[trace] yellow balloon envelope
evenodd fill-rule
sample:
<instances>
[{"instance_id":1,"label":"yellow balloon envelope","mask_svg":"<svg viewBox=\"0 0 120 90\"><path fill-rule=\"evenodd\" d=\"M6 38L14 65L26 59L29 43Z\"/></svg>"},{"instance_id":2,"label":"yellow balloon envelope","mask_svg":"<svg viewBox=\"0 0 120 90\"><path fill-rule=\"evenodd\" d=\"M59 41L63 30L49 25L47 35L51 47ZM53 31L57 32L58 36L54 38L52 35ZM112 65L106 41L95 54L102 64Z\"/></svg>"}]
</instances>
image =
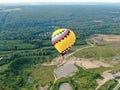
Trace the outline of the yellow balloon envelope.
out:
<instances>
[{"instance_id":1,"label":"yellow balloon envelope","mask_svg":"<svg viewBox=\"0 0 120 90\"><path fill-rule=\"evenodd\" d=\"M74 45L76 38L76 37L73 31L69 29L57 29L59 30L55 30L52 35L52 43L54 46L58 51L60 53L63 55L66 54L67 51Z\"/></svg>"}]
</instances>

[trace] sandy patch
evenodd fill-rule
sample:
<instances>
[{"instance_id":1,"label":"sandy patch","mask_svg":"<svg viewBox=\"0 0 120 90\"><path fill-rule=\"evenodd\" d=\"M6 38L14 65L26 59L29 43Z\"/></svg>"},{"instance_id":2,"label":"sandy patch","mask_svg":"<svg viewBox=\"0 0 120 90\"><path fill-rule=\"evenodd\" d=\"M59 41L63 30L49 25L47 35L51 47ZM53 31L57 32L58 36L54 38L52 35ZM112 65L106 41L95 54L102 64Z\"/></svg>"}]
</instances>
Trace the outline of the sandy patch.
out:
<instances>
[{"instance_id":1,"label":"sandy patch","mask_svg":"<svg viewBox=\"0 0 120 90\"><path fill-rule=\"evenodd\" d=\"M102 61L96 61L88 59L82 58L80 59L76 57L70 57L70 58L66 60L62 60L62 59L63 58L59 57L55 59L50 63L49 64L45 63L42 65L58 65L58 66L62 65L66 63L69 63L70 65L70 63L74 65L75 64L81 67L86 69L93 68L98 68L102 66L103 67L111 67L113 66L109 64Z\"/></svg>"},{"instance_id":2,"label":"sandy patch","mask_svg":"<svg viewBox=\"0 0 120 90\"><path fill-rule=\"evenodd\" d=\"M59 90L73 90L71 86L67 83L63 83L62 85L61 83Z\"/></svg>"},{"instance_id":3,"label":"sandy patch","mask_svg":"<svg viewBox=\"0 0 120 90\"><path fill-rule=\"evenodd\" d=\"M74 65L74 64L68 62L66 63L65 64L61 66L56 69L55 69L54 73L56 74L56 78L58 79L62 77L67 77L71 75L73 73L77 71L77 69Z\"/></svg>"},{"instance_id":4,"label":"sandy patch","mask_svg":"<svg viewBox=\"0 0 120 90\"><path fill-rule=\"evenodd\" d=\"M46 62L41 65L47 66L56 65L58 65L62 63L66 61L62 59L64 58L60 57L56 57L55 59L50 62Z\"/></svg>"},{"instance_id":5,"label":"sandy patch","mask_svg":"<svg viewBox=\"0 0 120 90\"><path fill-rule=\"evenodd\" d=\"M97 88L94 90L97 90L108 81L114 79L114 77L110 72L109 74L110 71L109 70L102 73L104 74L100 75L105 79L98 79L96 80L98 84Z\"/></svg>"},{"instance_id":6,"label":"sandy patch","mask_svg":"<svg viewBox=\"0 0 120 90\"><path fill-rule=\"evenodd\" d=\"M75 62L76 65L81 66L87 69L92 68L98 68L102 66L105 67L110 67L112 66L108 64L101 61L94 61L86 60L83 60Z\"/></svg>"},{"instance_id":7,"label":"sandy patch","mask_svg":"<svg viewBox=\"0 0 120 90\"><path fill-rule=\"evenodd\" d=\"M91 40L92 40L96 42L99 41L120 41L120 35L109 35L99 34L95 34L97 35L93 35L95 36L90 39Z\"/></svg>"},{"instance_id":8,"label":"sandy patch","mask_svg":"<svg viewBox=\"0 0 120 90\"><path fill-rule=\"evenodd\" d=\"M82 58L80 59L75 57L71 57L71 59L67 61L69 62L77 65L86 69L93 68L98 68L102 66L105 67L111 67L113 66L109 64L102 61L95 61L88 59Z\"/></svg>"},{"instance_id":9,"label":"sandy patch","mask_svg":"<svg viewBox=\"0 0 120 90\"><path fill-rule=\"evenodd\" d=\"M71 75L73 73L77 71L77 67L74 65L77 65L83 68L83 69L98 68L102 66L105 67L111 67L113 66L109 64L102 61L93 61L89 59L83 59L85 58L80 59L75 57L70 57L69 59L65 60L63 60L59 65L58 63L60 62L59 59L61 60L60 56L58 59L55 59L54 64L57 64L57 67L54 71L56 78L58 79L62 77L66 77ZM51 62L52 64L54 63L52 62Z\"/></svg>"},{"instance_id":10,"label":"sandy patch","mask_svg":"<svg viewBox=\"0 0 120 90\"><path fill-rule=\"evenodd\" d=\"M120 72L116 72L118 73L114 74L114 77L120 77Z\"/></svg>"},{"instance_id":11,"label":"sandy patch","mask_svg":"<svg viewBox=\"0 0 120 90\"><path fill-rule=\"evenodd\" d=\"M14 11L19 11L23 9L19 8L13 8L11 9L5 9L1 11L5 12L9 12Z\"/></svg>"}]
</instances>

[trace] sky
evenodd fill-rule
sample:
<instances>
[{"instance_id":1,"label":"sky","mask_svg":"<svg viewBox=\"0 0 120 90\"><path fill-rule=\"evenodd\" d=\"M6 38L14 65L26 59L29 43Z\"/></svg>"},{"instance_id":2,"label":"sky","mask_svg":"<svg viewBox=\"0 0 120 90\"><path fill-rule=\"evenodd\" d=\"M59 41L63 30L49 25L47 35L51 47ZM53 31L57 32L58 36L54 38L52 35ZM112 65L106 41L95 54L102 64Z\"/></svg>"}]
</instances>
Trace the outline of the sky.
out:
<instances>
[{"instance_id":1,"label":"sky","mask_svg":"<svg viewBox=\"0 0 120 90\"><path fill-rule=\"evenodd\" d=\"M0 3L10 3L23 2L120 2L120 0L0 0Z\"/></svg>"}]
</instances>

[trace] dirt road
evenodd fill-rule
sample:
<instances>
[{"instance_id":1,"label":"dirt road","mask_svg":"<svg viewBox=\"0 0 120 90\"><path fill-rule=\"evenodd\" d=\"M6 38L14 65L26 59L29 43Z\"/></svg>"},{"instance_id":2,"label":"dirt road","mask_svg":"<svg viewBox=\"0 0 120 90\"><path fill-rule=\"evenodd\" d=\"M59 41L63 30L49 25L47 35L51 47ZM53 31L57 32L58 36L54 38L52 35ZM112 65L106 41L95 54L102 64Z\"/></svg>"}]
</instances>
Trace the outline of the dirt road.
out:
<instances>
[{"instance_id":1,"label":"dirt road","mask_svg":"<svg viewBox=\"0 0 120 90\"><path fill-rule=\"evenodd\" d=\"M118 79L118 84L116 86L113 90L119 90L120 86L120 80L118 78L117 81Z\"/></svg>"},{"instance_id":2,"label":"dirt road","mask_svg":"<svg viewBox=\"0 0 120 90\"><path fill-rule=\"evenodd\" d=\"M108 81L114 79L113 75L110 73L109 72L111 71L105 71L104 73L103 71L102 77L105 79L100 80L102 79L97 79L98 86L97 86L95 90L97 90Z\"/></svg>"}]
</instances>

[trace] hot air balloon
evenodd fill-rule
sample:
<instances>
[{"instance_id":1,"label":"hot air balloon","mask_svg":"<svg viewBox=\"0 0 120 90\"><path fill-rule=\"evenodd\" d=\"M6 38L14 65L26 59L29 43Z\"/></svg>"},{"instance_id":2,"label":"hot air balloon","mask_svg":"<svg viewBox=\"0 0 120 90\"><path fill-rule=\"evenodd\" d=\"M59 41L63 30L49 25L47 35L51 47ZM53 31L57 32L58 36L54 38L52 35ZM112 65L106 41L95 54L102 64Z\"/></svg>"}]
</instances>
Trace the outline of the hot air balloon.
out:
<instances>
[{"instance_id":1,"label":"hot air balloon","mask_svg":"<svg viewBox=\"0 0 120 90\"><path fill-rule=\"evenodd\" d=\"M63 56L67 53L70 48L74 45L76 38L76 37L73 31L69 29L58 29L54 31L52 35L52 43L59 53Z\"/></svg>"}]
</instances>

